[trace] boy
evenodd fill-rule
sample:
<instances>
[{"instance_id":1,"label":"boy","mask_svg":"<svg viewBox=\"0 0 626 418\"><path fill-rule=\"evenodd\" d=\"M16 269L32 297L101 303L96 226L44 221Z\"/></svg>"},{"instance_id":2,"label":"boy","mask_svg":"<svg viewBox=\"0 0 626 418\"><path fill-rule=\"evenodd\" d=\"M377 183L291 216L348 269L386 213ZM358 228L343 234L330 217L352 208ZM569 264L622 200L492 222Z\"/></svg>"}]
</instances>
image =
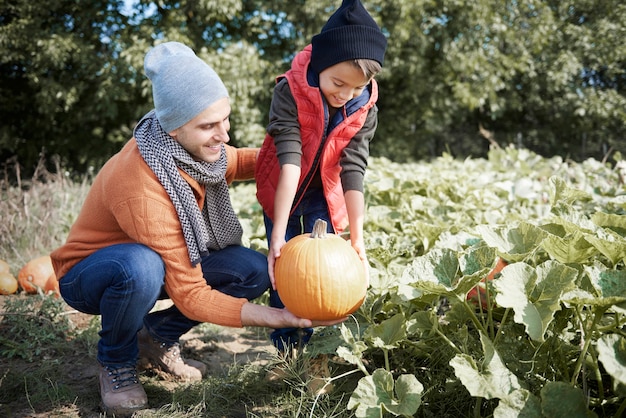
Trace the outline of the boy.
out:
<instances>
[{"instance_id":1,"label":"boy","mask_svg":"<svg viewBox=\"0 0 626 418\"><path fill-rule=\"evenodd\" d=\"M310 44L294 58L291 69L277 79L271 106L267 134L259 155L255 172L258 199L263 209L269 248L268 266L272 287L270 298L271 306L283 307L274 287L274 265L284 244L294 236L311 231L315 220L320 218L328 222L328 232L341 233L349 226L351 244L368 270L363 235L364 209L363 180L369 154L369 142L374 135L377 125L377 108L378 88L374 76L381 70L387 43L385 36L359 0L344 0ZM275 329L271 336L274 343L281 351L308 341L313 329Z\"/></svg>"}]
</instances>

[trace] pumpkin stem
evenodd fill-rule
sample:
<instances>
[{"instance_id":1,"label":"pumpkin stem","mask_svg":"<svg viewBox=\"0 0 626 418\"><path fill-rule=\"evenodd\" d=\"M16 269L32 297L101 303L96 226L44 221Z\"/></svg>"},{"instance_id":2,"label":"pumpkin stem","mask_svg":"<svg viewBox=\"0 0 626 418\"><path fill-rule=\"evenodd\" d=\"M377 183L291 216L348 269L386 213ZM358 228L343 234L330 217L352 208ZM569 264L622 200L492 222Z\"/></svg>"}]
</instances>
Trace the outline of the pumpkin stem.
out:
<instances>
[{"instance_id":1,"label":"pumpkin stem","mask_svg":"<svg viewBox=\"0 0 626 418\"><path fill-rule=\"evenodd\" d=\"M327 222L321 219L317 219L314 224L310 237L313 238L326 238Z\"/></svg>"}]
</instances>

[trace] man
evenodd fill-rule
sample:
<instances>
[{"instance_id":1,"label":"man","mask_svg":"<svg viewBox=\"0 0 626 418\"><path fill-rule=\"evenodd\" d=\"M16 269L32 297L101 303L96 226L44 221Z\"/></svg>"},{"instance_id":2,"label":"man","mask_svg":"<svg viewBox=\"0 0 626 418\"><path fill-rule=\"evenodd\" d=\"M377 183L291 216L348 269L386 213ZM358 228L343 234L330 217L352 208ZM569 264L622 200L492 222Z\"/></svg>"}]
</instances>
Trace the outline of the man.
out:
<instances>
[{"instance_id":1,"label":"man","mask_svg":"<svg viewBox=\"0 0 626 418\"><path fill-rule=\"evenodd\" d=\"M138 379L136 366L138 358L181 380L198 381L207 368L200 362L182 359L178 339L201 321L228 326L307 327L332 323L315 323L295 316L286 310L250 303L270 287L266 256L241 245L242 229L230 202L228 182L253 177L258 149L238 149L228 146L230 104L227 91L219 76L188 47L174 41L155 46L145 57L144 69L152 84L155 109L145 115L135 128L134 137L105 164L95 179L81 211L64 245L51 254L62 297L72 307L82 312L101 316L102 327L98 347L100 393L104 411L124 416L148 406L147 396ZM150 312L159 298L170 298L174 306L160 311Z\"/></svg>"}]
</instances>

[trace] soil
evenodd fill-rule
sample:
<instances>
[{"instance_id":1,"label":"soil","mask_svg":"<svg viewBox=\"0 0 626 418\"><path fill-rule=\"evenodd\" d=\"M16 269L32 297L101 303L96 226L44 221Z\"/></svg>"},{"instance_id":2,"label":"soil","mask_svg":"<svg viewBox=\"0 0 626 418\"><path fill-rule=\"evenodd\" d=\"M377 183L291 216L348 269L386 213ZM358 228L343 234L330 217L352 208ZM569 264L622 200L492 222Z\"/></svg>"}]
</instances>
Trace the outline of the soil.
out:
<instances>
[{"instance_id":1,"label":"soil","mask_svg":"<svg viewBox=\"0 0 626 418\"><path fill-rule=\"evenodd\" d=\"M104 417L99 408L98 369L94 353L90 354L78 349L73 355L63 355L63 359L42 358L42 361L53 361L63 363L55 370L62 370L56 382L50 382L50 386L54 388L61 384L69 388L78 397L75 403L69 406L54 407L53 410L41 411L41 407L33 407L27 388L16 389L3 387L3 379L14 370L24 374L43 366L39 361L27 361L20 358L0 358L0 392L13 389L16 393L11 398L11 402L3 404L0 399L0 417L33 418L40 418L52 416L75 417ZM207 374L223 375L236 364L248 363L264 365L270 361L275 350L269 341L268 331L260 328L231 328L212 325L210 335L198 332L195 328L181 338L181 342L183 357L203 361L207 366ZM142 371L141 378L150 399L152 393L160 394L164 399L163 392L170 392L185 383L176 382L148 371ZM73 325L80 329L88 328L94 319L92 315L83 314L66 306L65 313ZM5 296L0 295L0 314L6 297L30 297L13 295ZM155 309L163 309L170 301L160 301ZM150 381L150 387L145 386L146 379ZM161 405L154 405L151 399L151 407L157 408ZM2 315L0 315L0 327L2 324Z\"/></svg>"}]
</instances>

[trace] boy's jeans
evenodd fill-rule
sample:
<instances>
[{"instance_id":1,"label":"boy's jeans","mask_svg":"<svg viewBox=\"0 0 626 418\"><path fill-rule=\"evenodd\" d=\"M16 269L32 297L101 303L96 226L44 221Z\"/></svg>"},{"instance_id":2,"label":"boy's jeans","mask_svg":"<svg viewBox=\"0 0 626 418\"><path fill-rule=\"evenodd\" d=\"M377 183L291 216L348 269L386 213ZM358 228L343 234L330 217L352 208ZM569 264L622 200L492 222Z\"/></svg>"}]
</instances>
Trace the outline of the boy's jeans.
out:
<instances>
[{"instance_id":1,"label":"boy's jeans","mask_svg":"<svg viewBox=\"0 0 626 418\"><path fill-rule=\"evenodd\" d=\"M173 343L199 322L187 318L174 306L164 310L150 313L157 300L168 297L163 288L165 273L164 263L158 254L143 244L128 243L110 246L97 251L74 266L60 281L60 293L68 305L81 312L101 316L101 328L98 346L98 361L106 366L134 365L138 356L137 333L144 325L161 341ZM203 258L201 263L204 276L209 286L226 294L251 300L261 296L270 286L266 257L262 254L242 246L230 246L222 250L215 251Z\"/></svg>"}]
</instances>

